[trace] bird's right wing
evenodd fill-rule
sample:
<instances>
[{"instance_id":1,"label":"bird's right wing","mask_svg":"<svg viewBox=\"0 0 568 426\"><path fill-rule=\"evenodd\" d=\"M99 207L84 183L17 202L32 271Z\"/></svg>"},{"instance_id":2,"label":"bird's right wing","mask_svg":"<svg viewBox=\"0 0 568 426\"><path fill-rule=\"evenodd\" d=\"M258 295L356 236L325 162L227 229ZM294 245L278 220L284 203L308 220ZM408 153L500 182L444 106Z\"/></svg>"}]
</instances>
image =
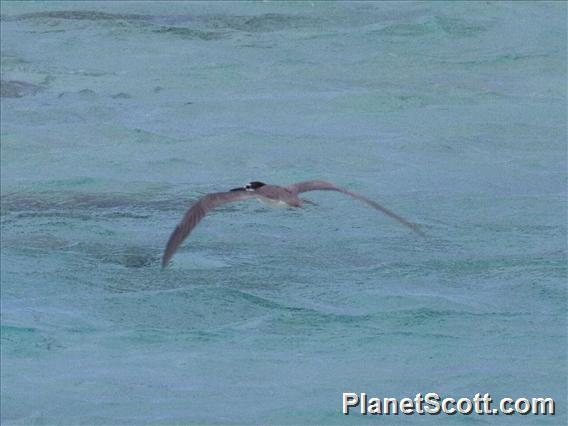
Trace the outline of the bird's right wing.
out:
<instances>
[{"instance_id":1,"label":"bird's right wing","mask_svg":"<svg viewBox=\"0 0 568 426\"><path fill-rule=\"evenodd\" d=\"M423 232L419 229L418 225L412 223L395 213L372 200L359 194L355 193L343 188L334 185L328 182L319 180L314 180L310 181L305 181L294 184L287 187L288 190L295 194L317 190L327 190L336 191L350 196L358 200L363 202L377 210L394 219L421 235L424 236Z\"/></svg>"},{"instance_id":2,"label":"bird's right wing","mask_svg":"<svg viewBox=\"0 0 568 426\"><path fill-rule=\"evenodd\" d=\"M256 193L243 190L224 192L208 194L197 201L186 213L171 235L167 243L162 259L162 269L166 266L179 246L209 211L210 210L220 205L231 202L253 198L257 197Z\"/></svg>"}]
</instances>

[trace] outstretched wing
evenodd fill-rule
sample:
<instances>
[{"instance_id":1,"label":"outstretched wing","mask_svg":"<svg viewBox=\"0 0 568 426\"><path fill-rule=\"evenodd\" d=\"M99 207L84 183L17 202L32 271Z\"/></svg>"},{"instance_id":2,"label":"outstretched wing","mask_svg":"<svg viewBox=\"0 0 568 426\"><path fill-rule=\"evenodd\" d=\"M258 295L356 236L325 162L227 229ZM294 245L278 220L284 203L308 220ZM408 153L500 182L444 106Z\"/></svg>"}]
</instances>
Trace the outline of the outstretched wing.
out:
<instances>
[{"instance_id":1,"label":"outstretched wing","mask_svg":"<svg viewBox=\"0 0 568 426\"><path fill-rule=\"evenodd\" d=\"M350 196L365 203L379 211L396 220L421 235L424 236L423 232L419 229L418 225L410 222L397 214L373 201L363 196L343 188L338 187L330 183L319 180L309 181L301 182L288 186L287 189L295 194L317 190L325 190L336 191Z\"/></svg>"},{"instance_id":2,"label":"outstretched wing","mask_svg":"<svg viewBox=\"0 0 568 426\"><path fill-rule=\"evenodd\" d=\"M167 243L162 259L162 269L166 266L179 246L209 211L210 210L222 204L246 199L255 198L257 195L253 192L242 190L234 191L208 194L196 202L186 213L171 235Z\"/></svg>"}]
</instances>

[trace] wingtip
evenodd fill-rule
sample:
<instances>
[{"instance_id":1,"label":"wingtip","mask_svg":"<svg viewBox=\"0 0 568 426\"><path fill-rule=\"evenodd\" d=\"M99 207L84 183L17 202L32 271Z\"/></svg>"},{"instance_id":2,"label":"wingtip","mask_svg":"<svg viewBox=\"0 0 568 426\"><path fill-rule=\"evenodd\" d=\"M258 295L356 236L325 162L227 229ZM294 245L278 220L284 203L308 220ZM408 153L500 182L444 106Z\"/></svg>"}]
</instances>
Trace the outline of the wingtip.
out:
<instances>
[{"instance_id":1,"label":"wingtip","mask_svg":"<svg viewBox=\"0 0 568 426\"><path fill-rule=\"evenodd\" d=\"M421 236L422 238L426 238L427 236L420 228L418 225L414 224L413 225L412 230L413 228L414 232Z\"/></svg>"}]
</instances>

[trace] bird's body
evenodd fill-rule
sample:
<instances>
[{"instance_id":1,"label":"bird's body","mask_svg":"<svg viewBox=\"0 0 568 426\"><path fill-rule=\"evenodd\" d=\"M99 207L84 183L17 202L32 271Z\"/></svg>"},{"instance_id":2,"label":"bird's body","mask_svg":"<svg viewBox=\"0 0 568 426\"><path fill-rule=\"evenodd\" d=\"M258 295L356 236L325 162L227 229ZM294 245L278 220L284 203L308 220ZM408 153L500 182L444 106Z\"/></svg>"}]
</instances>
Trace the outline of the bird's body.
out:
<instances>
[{"instance_id":1,"label":"bird's body","mask_svg":"<svg viewBox=\"0 0 568 426\"><path fill-rule=\"evenodd\" d=\"M261 182L252 182L241 188L236 188L230 191L231 192L243 191L254 193L257 199L267 205L273 207L300 207L303 205L303 201L298 197L296 193L285 187L274 185L265 184Z\"/></svg>"},{"instance_id":2,"label":"bird's body","mask_svg":"<svg viewBox=\"0 0 568 426\"><path fill-rule=\"evenodd\" d=\"M275 208L283 208L292 207L287 202L279 200L275 200L268 198L263 197L259 197L258 200L264 205L268 207Z\"/></svg>"},{"instance_id":3,"label":"bird's body","mask_svg":"<svg viewBox=\"0 0 568 426\"><path fill-rule=\"evenodd\" d=\"M209 194L197 201L186 213L169 238L162 260L162 267L165 267L179 246L206 214L209 210L226 203L254 198L272 207L291 207L295 208L302 207L305 203L314 204L313 202L299 198L298 194L309 191L318 190L329 190L343 193L363 202L396 220L418 233L422 234L416 225L367 198L324 181L315 180L297 183L286 187L266 184L258 181L251 182L243 187L235 188L229 191Z\"/></svg>"}]
</instances>

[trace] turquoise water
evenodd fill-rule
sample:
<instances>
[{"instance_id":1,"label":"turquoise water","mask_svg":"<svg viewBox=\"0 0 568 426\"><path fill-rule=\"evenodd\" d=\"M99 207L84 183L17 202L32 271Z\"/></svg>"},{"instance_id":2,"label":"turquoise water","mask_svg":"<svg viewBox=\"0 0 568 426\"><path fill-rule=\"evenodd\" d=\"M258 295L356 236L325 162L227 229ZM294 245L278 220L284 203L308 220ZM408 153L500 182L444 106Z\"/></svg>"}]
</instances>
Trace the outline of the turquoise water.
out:
<instances>
[{"instance_id":1,"label":"turquoise water","mask_svg":"<svg viewBox=\"0 0 568 426\"><path fill-rule=\"evenodd\" d=\"M439 2L365 3L1 2L2 91L1 108L2 247L1 268L1 424L243 424L444 423L453 424L565 424L567 392L566 93L566 3ZM270 210L255 202L241 202L212 213L199 226L163 272L158 265L167 238L187 208L202 194L232 188L254 179L282 185L306 179L325 179L371 197L420 225L429 237L422 239L360 203L336 193L307 193L318 205L299 210ZM342 392L365 392L373 396L405 397L428 392L459 398L489 392L494 398L551 396L557 400L557 416L415 416L375 418L340 414Z\"/></svg>"}]
</instances>

